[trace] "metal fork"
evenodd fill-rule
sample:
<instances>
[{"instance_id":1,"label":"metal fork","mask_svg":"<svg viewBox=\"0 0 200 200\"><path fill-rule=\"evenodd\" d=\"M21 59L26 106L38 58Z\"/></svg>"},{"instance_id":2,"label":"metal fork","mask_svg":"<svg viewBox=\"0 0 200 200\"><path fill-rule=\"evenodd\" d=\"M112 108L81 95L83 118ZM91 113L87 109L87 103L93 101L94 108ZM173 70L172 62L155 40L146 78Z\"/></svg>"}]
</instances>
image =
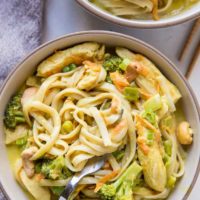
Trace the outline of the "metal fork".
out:
<instances>
[{"instance_id":1,"label":"metal fork","mask_svg":"<svg viewBox=\"0 0 200 200\"><path fill-rule=\"evenodd\" d=\"M102 156L100 157L95 157L88 161L88 162L82 171L75 174L70 181L69 181L60 197L59 196L59 200L68 200L75 189L80 180L87 175L91 174L99 170L105 163L106 156Z\"/></svg>"}]
</instances>

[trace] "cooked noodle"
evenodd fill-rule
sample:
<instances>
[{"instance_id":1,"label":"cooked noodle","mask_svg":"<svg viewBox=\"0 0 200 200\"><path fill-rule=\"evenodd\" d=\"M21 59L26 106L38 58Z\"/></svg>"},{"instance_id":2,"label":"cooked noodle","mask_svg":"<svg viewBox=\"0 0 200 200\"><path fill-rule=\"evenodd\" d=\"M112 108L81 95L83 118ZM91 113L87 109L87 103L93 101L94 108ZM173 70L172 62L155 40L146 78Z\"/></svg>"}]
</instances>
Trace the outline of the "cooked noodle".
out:
<instances>
[{"instance_id":1,"label":"cooked noodle","mask_svg":"<svg viewBox=\"0 0 200 200\"><path fill-rule=\"evenodd\" d=\"M172 177L176 179L184 175L184 163L176 134L176 128L178 124L175 117L176 103L181 96L177 88L165 78L157 68L146 58L141 55L132 53L123 54L129 50L118 48L114 57L101 52L101 58L93 58L98 52L87 52L91 57L76 64L76 68L68 72L57 72L51 71L52 75L45 76L45 70L49 70L48 66L44 65L44 60L36 70L43 78L40 85L34 88L26 86L21 100L22 104L23 114L27 122L24 126L31 131L15 171L17 180L37 199L29 185L36 180L38 188L45 193L45 200L50 199L46 188L64 187L70 179L65 174L53 173L44 171L49 164L56 159L64 158L64 167L72 173L81 172L91 157L107 155L106 165L95 173L83 178L79 184L74 197L100 199L99 195L95 192L94 187L107 177L111 177L106 182L116 181L134 161L143 167L143 173L139 178L132 195L137 199L166 199L173 187L168 185L166 181ZM110 59L117 59L121 61L120 67L127 58L129 61L125 71L119 68L115 69L106 68L106 63ZM131 65L137 65L135 78L129 82L125 79ZM144 0L140 6L144 12L152 10L152 1ZM157 181L155 177L159 174L164 180L163 188L157 187L151 180ZM155 162L148 161L149 166L162 171L145 171L145 161L152 158ZM137 0L128 0L123 4L131 4L136 10L141 2ZM130 93L126 94L126 90L131 90L134 94ZM53 66L58 67L55 59ZM166 123L167 119L172 125L170 126ZM169 143L171 145L166 148L165 143ZM120 1L112 1L119 5ZM122 153L120 158L115 155ZM67 128L63 127L67 121ZM40 167L38 172L37 167L38 163ZM64 58L64 63L69 58ZM112 81L106 81L110 77ZM162 168L156 168L159 164ZM50 56L47 60L52 61ZM133 70L131 76L135 75ZM151 155L156 157L147 157ZM29 173L30 169L33 174ZM133 60L129 60L131 56Z\"/></svg>"},{"instance_id":2,"label":"cooked noodle","mask_svg":"<svg viewBox=\"0 0 200 200\"><path fill-rule=\"evenodd\" d=\"M190 0L160 0L90 0L91 2L95 4L116 16L128 18L132 19L136 18L137 19L145 19L152 15L154 20L158 20L161 15L161 17L165 16L169 16L169 13L173 14L173 13L177 14L179 13L186 8L198 1L198 0L194 1Z\"/></svg>"}]
</instances>

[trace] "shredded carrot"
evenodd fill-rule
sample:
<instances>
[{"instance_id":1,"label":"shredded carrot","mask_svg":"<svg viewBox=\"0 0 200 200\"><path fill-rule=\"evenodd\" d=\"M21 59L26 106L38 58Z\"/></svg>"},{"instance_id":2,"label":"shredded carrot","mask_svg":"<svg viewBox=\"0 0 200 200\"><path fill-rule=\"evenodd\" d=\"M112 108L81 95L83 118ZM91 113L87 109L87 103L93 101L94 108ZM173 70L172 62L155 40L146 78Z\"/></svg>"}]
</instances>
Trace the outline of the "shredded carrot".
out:
<instances>
[{"instance_id":1,"label":"shredded carrot","mask_svg":"<svg viewBox=\"0 0 200 200\"><path fill-rule=\"evenodd\" d=\"M158 130L150 123L145 119L144 120L141 116L137 115L135 117L137 123L136 124L138 129L140 126L140 124L144 125L145 127L150 129L156 133L156 141L159 142L161 138L161 135L159 130Z\"/></svg>"},{"instance_id":2,"label":"shredded carrot","mask_svg":"<svg viewBox=\"0 0 200 200\"><path fill-rule=\"evenodd\" d=\"M146 143L146 139L142 137L138 137L137 142L140 148L146 156L148 154L150 149L148 145Z\"/></svg>"},{"instance_id":3,"label":"shredded carrot","mask_svg":"<svg viewBox=\"0 0 200 200\"><path fill-rule=\"evenodd\" d=\"M153 8L152 13L154 21L155 20L159 20L158 11L158 0L151 0L153 4Z\"/></svg>"},{"instance_id":4,"label":"shredded carrot","mask_svg":"<svg viewBox=\"0 0 200 200\"><path fill-rule=\"evenodd\" d=\"M112 127L111 133L111 137L121 132L122 129L127 126L127 121L124 119L122 120L113 128Z\"/></svg>"},{"instance_id":5,"label":"shredded carrot","mask_svg":"<svg viewBox=\"0 0 200 200\"><path fill-rule=\"evenodd\" d=\"M134 117L136 117L136 121L140 121L141 123L142 124L146 127L152 130L156 133L159 133L159 131L150 123L145 119L144 120L141 116L137 115Z\"/></svg>"},{"instance_id":6,"label":"shredded carrot","mask_svg":"<svg viewBox=\"0 0 200 200\"><path fill-rule=\"evenodd\" d=\"M114 84L120 92L123 92L124 88L130 85L129 84L129 83L125 77L126 76L124 76L118 72L116 71L117 72L110 73L110 77Z\"/></svg>"},{"instance_id":7,"label":"shredded carrot","mask_svg":"<svg viewBox=\"0 0 200 200\"><path fill-rule=\"evenodd\" d=\"M95 193L99 191L99 190L103 185L104 184L115 177L116 176L117 176L120 170L116 170L112 172L111 173L106 175L100 179L98 183L97 183L94 191Z\"/></svg>"},{"instance_id":8,"label":"shredded carrot","mask_svg":"<svg viewBox=\"0 0 200 200\"><path fill-rule=\"evenodd\" d=\"M119 99L113 98L111 105L111 109L112 113L116 113L118 111L119 105L120 104L118 100Z\"/></svg>"}]
</instances>

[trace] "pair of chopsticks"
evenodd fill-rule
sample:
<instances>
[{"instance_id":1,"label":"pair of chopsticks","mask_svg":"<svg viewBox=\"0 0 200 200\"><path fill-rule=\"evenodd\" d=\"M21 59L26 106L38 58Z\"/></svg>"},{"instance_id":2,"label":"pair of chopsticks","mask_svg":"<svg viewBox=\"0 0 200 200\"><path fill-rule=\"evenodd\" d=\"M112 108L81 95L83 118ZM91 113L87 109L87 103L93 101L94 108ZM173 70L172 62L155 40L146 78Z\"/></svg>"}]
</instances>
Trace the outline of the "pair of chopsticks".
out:
<instances>
[{"instance_id":1,"label":"pair of chopsticks","mask_svg":"<svg viewBox=\"0 0 200 200\"><path fill-rule=\"evenodd\" d=\"M190 45L191 44L194 37L198 31L200 27L200 18L198 18L194 23L192 28L188 36L181 52L179 57L179 61L181 61L185 56ZM195 55L193 55L188 67L187 71L185 75L186 78L189 78L193 70L197 60L200 55L200 38L195 49L194 54Z\"/></svg>"}]
</instances>

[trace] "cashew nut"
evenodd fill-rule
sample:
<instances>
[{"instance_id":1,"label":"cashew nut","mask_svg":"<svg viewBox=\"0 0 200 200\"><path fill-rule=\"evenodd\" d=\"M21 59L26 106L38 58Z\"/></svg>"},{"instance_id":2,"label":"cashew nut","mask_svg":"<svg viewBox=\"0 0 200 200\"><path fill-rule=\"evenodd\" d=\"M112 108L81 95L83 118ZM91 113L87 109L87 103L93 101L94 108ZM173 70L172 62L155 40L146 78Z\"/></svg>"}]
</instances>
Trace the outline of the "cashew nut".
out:
<instances>
[{"instance_id":1,"label":"cashew nut","mask_svg":"<svg viewBox=\"0 0 200 200\"><path fill-rule=\"evenodd\" d=\"M191 128L190 129L190 124L188 122L184 121L182 122L178 125L177 134L177 138L180 144L187 145L191 144L193 140L192 135L193 132Z\"/></svg>"}]
</instances>

